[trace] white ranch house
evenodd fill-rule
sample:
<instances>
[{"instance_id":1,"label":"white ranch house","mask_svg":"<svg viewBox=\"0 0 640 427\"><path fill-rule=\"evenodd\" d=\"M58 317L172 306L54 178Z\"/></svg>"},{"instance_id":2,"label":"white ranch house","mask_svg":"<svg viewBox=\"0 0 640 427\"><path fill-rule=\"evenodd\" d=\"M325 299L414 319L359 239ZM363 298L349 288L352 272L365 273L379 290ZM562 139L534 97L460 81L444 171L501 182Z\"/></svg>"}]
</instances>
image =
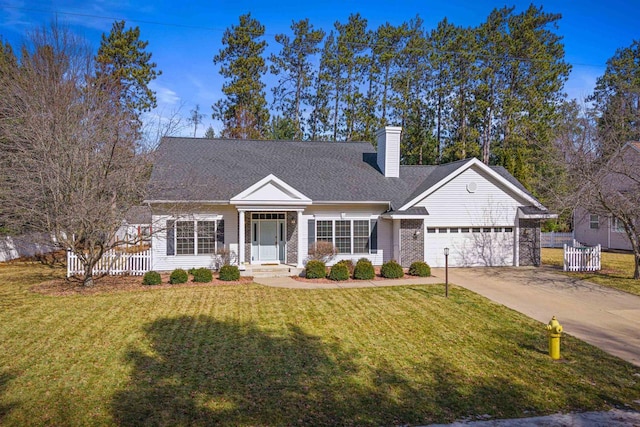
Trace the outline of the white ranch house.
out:
<instances>
[{"instance_id":1,"label":"white ranch house","mask_svg":"<svg viewBox=\"0 0 640 427\"><path fill-rule=\"evenodd\" d=\"M151 209L153 226L151 268L158 271L196 267L212 267L215 252L222 248L235 252L240 269L259 264L283 264L298 268L304 267L310 244L327 240L338 247L340 253L334 260L368 258L377 266L393 258L406 267L418 259L436 267L444 265L444 247L450 248L449 265L454 267L538 265L540 261L540 220L554 216L502 167L489 167L474 158L436 166L400 166L400 127L386 127L377 133L377 154L371 143L355 142L261 141L189 138L164 138L159 147L150 182L150 196L145 202Z\"/></svg>"}]
</instances>

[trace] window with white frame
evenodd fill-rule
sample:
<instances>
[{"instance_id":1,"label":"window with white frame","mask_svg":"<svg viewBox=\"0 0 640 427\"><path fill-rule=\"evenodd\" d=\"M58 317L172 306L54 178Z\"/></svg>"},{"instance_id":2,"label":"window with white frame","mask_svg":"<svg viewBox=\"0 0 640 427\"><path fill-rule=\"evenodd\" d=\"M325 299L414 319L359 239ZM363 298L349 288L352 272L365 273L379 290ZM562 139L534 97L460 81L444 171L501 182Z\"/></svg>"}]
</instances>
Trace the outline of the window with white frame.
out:
<instances>
[{"instance_id":1,"label":"window with white frame","mask_svg":"<svg viewBox=\"0 0 640 427\"><path fill-rule=\"evenodd\" d=\"M167 222L167 244L166 251L167 255L193 255L214 254L219 249L224 246L224 220L171 220Z\"/></svg>"},{"instance_id":2,"label":"window with white frame","mask_svg":"<svg viewBox=\"0 0 640 427\"><path fill-rule=\"evenodd\" d=\"M596 214L591 214L590 216L589 225L590 229L598 229L599 227L599 216Z\"/></svg>"},{"instance_id":3,"label":"window with white frame","mask_svg":"<svg viewBox=\"0 0 640 427\"><path fill-rule=\"evenodd\" d=\"M316 241L322 241L329 242L336 246L340 254L365 254L369 253L370 247L370 220L339 220L316 220Z\"/></svg>"},{"instance_id":4,"label":"window with white frame","mask_svg":"<svg viewBox=\"0 0 640 427\"><path fill-rule=\"evenodd\" d=\"M622 221L618 218L614 217L612 218L611 227L612 231L617 232L625 232L624 225Z\"/></svg>"}]
</instances>

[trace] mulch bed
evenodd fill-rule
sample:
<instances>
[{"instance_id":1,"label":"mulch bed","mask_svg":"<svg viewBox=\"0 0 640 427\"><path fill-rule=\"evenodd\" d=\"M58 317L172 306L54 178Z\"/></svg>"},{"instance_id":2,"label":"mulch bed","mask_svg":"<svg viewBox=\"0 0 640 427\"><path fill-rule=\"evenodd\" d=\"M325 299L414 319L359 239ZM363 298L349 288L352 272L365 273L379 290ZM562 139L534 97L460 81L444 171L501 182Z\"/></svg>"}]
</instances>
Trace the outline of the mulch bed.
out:
<instances>
[{"instance_id":1,"label":"mulch bed","mask_svg":"<svg viewBox=\"0 0 640 427\"><path fill-rule=\"evenodd\" d=\"M161 289L184 287L205 287L227 285L240 285L252 283L253 277L242 277L237 281L223 281L218 279L214 276L212 282L204 283L198 283L190 281L183 284L169 284L169 279L170 273L161 273L162 284L150 286L142 284L143 276L105 276L94 279L94 285L90 287L83 287L81 281L75 278L65 279L58 279L45 282L33 286L29 289L34 292L46 295L55 296L89 295L104 294L119 292L144 291L150 291Z\"/></svg>"}]
</instances>

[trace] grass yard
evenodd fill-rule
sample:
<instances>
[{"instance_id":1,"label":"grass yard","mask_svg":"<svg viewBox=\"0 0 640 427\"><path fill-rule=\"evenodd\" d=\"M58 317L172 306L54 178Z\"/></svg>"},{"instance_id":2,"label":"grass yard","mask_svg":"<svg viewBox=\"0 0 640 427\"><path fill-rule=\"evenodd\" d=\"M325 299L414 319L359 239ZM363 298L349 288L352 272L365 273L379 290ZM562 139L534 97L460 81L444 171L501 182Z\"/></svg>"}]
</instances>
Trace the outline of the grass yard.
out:
<instances>
[{"instance_id":1,"label":"grass yard","mask_svg":"<svg viewBox=\"0 0 640 427\"><path fill-rule=\"evenodd\" d=\"M637 295L640 295L640 280L633 279L634 269L634 258L632 254L622 253L602 252L601 266L602 270L598 272L572 273L565 273L571 276L590 281L590 282L617 289ZM563 267L563 249L553 248L542 248L542 263L545 264Z\"/></svg>"},{"instance_id":2,"label":"grass yard","mask_svg":"<svg viewBox=\"0 0 640 427\"><path fill-rule=\"evenodd\" d=\"M440 285L336 290L286 290L253 285L181 287L80 296L46 296L30 291L33 285L64 272L35 264L0 264L0 425L377 425L425 424L486 416L504 418L621 407L640 409L640 369L568 336L563 342L563 362L552 362L547 355L547 336L543 325L455 286L446 300Z\"/></svg>"}]
</instances>

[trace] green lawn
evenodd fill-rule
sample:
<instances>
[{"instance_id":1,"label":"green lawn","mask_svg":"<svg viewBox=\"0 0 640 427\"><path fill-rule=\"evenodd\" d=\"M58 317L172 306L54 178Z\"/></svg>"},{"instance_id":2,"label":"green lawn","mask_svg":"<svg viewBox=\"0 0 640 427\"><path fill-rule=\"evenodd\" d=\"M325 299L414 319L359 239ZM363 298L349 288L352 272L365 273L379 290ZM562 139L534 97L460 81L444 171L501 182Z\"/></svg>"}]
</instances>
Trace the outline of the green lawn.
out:
<instances>
[{"instance_id":1,"label":"green lawn","mask_svg":"<svg viewBox=\"0 0 640 427\"><path fill-rule=\"evenodd\" d=\"M485 415L502 418L630 406L640 410L640 369L568 336L563 342L563 362L552 362L546 354L547 342L545 326L456 286L445 300L443 285L333 290L287 290L254 285L181 287L85 296L48 297L29 291L33 284L63 272L35 264L0 264L0 425L380 425L425 424Z\"/></svg>"},{"instance_id":2,"label":"green lawn","mask_svg":"<svg viewBox=\"0 0 640 427\"><path fill-rule=\"evenodd\" d=\"M620 253L602 252L601 266L602 270L598 272L578 273L565 273L575 277L590 281L590 282L617 289L637 295L640 295L640 280L633 279L634 269L634 258L632 254L624 253ZM562 268L563 264L563 249L542 248L542 264L558 266Z\"/></svg>"}]
</instances>

